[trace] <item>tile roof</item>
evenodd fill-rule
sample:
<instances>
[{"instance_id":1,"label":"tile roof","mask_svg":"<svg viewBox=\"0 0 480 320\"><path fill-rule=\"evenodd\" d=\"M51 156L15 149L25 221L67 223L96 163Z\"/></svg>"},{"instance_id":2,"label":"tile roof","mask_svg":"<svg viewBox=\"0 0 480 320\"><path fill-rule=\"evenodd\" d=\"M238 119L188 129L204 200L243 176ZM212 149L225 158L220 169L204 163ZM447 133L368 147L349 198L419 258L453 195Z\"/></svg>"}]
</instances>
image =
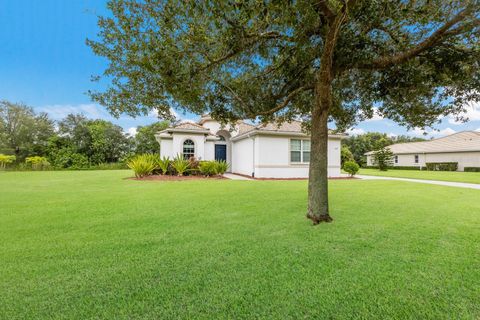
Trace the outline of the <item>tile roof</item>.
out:
<instances>
[{"instance_id":1,"label":"tile roof","mask_svg":"<svg viewBox=\"0 0 480 320\"><path fill-rule=\"evenodd\" d=\"M206 128L198 124L190 122L183 122L173 127L175 129L196 130L206 130Z\"/></svg>"},{"instance_id":2,"label":"tile roof","mask_svg":"<svg viewBox=\"0 0 480 320\"><path fill-rule=\"evenodd\" d=\"M470 131L464 131L444 137L428 141L395 144L388 147L394 154L430 153L453 152L467 152L480 151L480 132ZM370 154L373 152L369 152L366 154Z\"/></svg>"}]
</instances>

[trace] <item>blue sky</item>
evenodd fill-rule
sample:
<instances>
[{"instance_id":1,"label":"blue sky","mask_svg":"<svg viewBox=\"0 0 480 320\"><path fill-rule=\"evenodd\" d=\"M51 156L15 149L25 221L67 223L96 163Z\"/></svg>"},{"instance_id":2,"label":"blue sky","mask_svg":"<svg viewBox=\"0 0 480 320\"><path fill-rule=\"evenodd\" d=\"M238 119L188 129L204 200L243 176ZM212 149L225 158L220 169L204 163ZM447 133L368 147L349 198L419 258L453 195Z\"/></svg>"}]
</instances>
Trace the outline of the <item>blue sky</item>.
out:
<instances>
[{"instance_id":1,"label":"blue sky","mask_svg":"<svg viewBox=\"0 0 480 320\"><path fill-rule=\"evenodd\" d=\"M69 113L82 113L91 118L101 118L109 120L123 127L126 132L133 132L136 126L148 124L157 121L155 115L144 117L134 118L123 116L118 119L112 118L104 108L91 102L85 92L90 89L101 89L100 84L91 82L89 77L101 73L106 64L105 60L94 55L85 44L85 38L95 38L98 29L96 24L97 16L107 14L105 0L0 0L0 98L15 102L22 102L32 106L35 110L48 112L53 119L59 120ZM430 136L438 136L464 130L478 130L480 126L480 105L469 106L468 115L472 121L466 124L458 124L448 117L437 128L440 132L429 130ZM402 134L421 135L421 130L408 131L390 121L376 117L374 119L360 124L349 132L358 133L370 131L379 131L394 135ZM196 116L191 114L179 115L179 117L188 120L196 120Z\"/></svg>"}]
</instances>

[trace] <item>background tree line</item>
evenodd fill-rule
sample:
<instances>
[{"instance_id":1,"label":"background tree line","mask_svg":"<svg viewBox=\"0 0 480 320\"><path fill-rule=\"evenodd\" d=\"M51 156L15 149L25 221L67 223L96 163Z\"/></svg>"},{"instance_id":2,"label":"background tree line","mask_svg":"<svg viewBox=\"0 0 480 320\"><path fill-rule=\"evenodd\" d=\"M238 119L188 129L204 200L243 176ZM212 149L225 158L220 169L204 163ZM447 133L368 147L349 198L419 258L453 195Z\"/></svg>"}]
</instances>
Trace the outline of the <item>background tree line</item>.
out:
<instances>
[{"instance_id":1,"label":"background tree line","mask_svg":"<svg viewBox=\"0 0 480 320\"><path fill-rule=\"evenodd\" d=\"M347 161L353 160L363 167L366 166L366 156L364 155L366 152L379 150L387 146L398 143L402 143L424 141L425 139L417 137L412 137L404 135L394 136L390 136L384 133L374 132L369 132L364 134L351 136L343 140L342 143L341 158L342 164Z\"/></svg>"},{"instance_id":2,"label":"background tree line","mask_svg":"<svg viewBox=\"0 0 480 320\"><path fill-rule=\"evenodd\" d=\"M119 163L136 153L158 153L159 146L154 137L155 133L168 127L169 121L158 122L145 126L139 126L134 137L124 133L121 127L105 120L99 119L89 119L80 114L70 114L60 121L51 120L46 113L35 113L33 108L23 104L6 101L0 101L0 154L15 155L17 164L24 162L25 158L33 156L44 156L54 168L86 168L107 163Z\"/></svg>"}]
</instances>

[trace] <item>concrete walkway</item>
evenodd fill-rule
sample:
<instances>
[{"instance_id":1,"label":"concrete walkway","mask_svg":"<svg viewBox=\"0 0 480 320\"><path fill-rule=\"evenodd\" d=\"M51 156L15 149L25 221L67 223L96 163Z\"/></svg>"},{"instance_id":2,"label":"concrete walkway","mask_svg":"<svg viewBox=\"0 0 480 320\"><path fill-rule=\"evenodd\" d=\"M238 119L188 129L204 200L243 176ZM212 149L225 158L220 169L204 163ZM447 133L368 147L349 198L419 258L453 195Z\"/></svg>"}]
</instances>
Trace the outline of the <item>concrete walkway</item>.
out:
<instances>
[{"instance_id":1,"label":"concrete walkway","mask_svg":"<svg viewBox=\"0 0 480 320\"><path fill-rule=\"evenodd\" d=\"M414 179L406 178L388 177L378 176L356 175L356 177L361 179L368 180L393 180L420 183L438 185L456 187L473 189L477 189L480 190L480 184L467 183L455 182L428 180Z\"/></svg>"},{"instance_id":2,"label":"concrete walkway","mask_svg":"<svg viewBox=\"0 0 480 320\"><path fill-rule=\"evenodd\" d=\"M254 181L254 179L248 178L244 176L239 175L230 173L225 173L223 176L229 179L234 180L239 180L250 181Z\"/></svg>"}]
</instances>

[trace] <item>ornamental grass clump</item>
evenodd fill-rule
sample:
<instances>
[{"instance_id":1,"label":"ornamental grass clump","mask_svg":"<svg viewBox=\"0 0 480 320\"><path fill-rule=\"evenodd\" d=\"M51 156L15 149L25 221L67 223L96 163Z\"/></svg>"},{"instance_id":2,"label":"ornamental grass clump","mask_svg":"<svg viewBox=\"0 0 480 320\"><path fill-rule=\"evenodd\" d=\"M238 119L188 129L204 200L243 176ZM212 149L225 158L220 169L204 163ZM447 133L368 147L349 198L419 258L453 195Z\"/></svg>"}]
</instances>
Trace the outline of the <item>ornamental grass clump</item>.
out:
<instances>
[{"instance_id":1,"label":"ornamental grass clump","mask_svg":"<svg viewBox=\"0 0 480 320\"><path fill-rule=\"evenodd\" d=\"M223 175L228 169L228 164L225 160L221 160L219 161L215 161L216 170L216 174Z\"/></svg>"},{"instance_id":2,"label":"ornamental grass clump","mask_svg":"<svg viewBox=\"0 0 480 320\"><path fill-rule=\"evenodd\" d=\"M174 169L178 176L183 176L188 170L190 166L190 162L188 160L184 159L182 155L178 154L173 160L171 164L172 168Z\"/></svg>"},{"instance_id":3,"label":"ornamental grass clump","mask_svg":"<svg viewBox=\"0 0 480 320\"><path fill-rule=\"evenodd\" d=\"M142 154L134 157L127 162L128 167L133 170L137 178L142 178L151 175L157 167L157 156L150 154Z\"/></svg>"},{"instance_id":4,"label":"ornamental grass clump","mask_svg":"<svg viewBox=\"0 0 480 320\"><path fill-rule=\"evenodd\" d=\"M169 158L169 157L164 156L158 160L158 167L163 175L167 174L168 171L170 167L171 161Z\"/></svg>"},{"instance_id":5,"label":"ornamental grass clump","mask_svg":"<svg viewBox=\"0 0 480 320\"><path fill-rule=\"evenodd\" d=\"M212 176L217 174L217 169L216 162L214 161L203 161L199 163L199 169L200 173L204 176Z\"/></svg>"}]
</instances>

